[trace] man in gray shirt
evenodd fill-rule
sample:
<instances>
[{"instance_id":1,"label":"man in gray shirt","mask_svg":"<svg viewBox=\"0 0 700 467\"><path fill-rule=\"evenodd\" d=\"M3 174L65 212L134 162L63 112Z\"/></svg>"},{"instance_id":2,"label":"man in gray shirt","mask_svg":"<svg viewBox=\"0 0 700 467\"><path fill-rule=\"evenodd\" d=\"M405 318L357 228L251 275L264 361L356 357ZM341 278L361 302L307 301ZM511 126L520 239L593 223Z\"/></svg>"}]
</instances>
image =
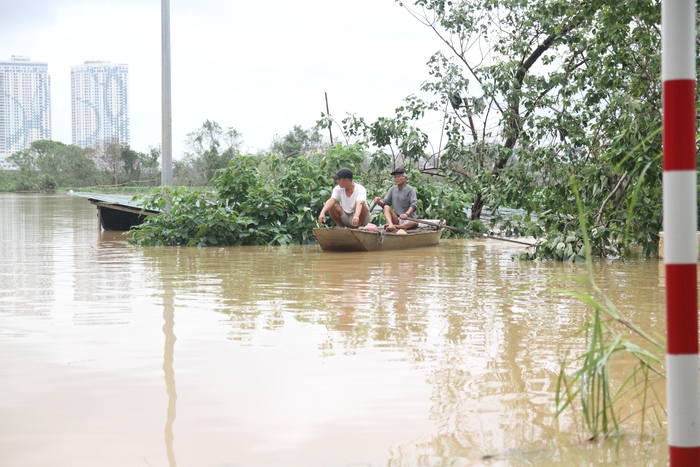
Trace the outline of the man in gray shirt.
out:
<instances>
[{"instance_id":1,"label":"man in gray shirt","mask_svg":"<svg viewBox=\"0 0 700 467\"><path fill-rule=\"evenodd\" d=\"M390 188L384 198L376 197L373 201L375 204L383 207L383 213L387 221L385 231L390 232L399 229L412 229L417 227L418 223L410 219L416 219L416 213L418 206L416 193L414 188L406 183L407 179L406 172L403 167L397 167L391 174L393 177L395 185Z\"/></svg>"}]
</instances>

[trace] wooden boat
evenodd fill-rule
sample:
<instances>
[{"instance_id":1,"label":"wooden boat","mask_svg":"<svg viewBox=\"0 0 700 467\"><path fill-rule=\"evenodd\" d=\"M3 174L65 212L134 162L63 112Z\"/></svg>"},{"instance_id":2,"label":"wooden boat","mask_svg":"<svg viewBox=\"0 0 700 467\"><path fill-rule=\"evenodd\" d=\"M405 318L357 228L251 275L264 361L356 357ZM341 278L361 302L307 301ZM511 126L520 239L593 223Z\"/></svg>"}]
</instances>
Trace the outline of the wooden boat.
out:
<instances>
[{"instance_id":1,"label":"wooden boat","mask_svg":"<svg viewBox=\"0 0 700 467\"><path fill-rule=\"evenodd\" d=\"M443 230L441 224L439 227L430 229L420 228L405 231L406 235L393 232L386 232L382 229L375 231L369 231L358 229L333 227L325 228L314 228L313 233L323 251L355 252L360 251L375 251L405 249L429 246L438 244Z\"/></svg>"}]
</instances>

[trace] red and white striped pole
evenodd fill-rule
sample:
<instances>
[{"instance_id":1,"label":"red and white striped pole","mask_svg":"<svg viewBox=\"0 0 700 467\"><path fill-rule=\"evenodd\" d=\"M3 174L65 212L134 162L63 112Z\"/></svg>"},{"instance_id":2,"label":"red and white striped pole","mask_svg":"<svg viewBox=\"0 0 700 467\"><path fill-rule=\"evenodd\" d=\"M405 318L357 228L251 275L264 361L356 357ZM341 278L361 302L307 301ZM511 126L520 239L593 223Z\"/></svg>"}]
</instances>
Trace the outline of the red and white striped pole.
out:
<instances>
[{"instance_id":1,"label":"red and white striped pole","mask_svg":"<svg viewBox=\"0 0 700 467\"><path fill-rule=\"evenodd\" d=\"M695 148L695 87L696 67L695 44L695 0L663 0L662 5L662 45L663 147L663 171L664 254L666 277L667 352L666 358L669 454L671 467L688 466L700 466L700 362L698 354L698 303L697 280L698 247L697 236L697 191Z\"/></svg>"}]
</instances>

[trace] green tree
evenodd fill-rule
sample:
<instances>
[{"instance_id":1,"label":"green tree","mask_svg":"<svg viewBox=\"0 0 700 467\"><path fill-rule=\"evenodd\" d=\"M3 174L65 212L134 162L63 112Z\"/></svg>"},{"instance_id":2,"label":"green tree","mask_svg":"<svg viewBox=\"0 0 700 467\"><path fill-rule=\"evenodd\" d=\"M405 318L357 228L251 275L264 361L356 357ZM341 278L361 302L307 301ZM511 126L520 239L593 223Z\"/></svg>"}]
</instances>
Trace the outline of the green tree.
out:
<instances>
[{"instance_id":1,"label":"green tree","mask_svg":"<svg viewBox=\"0 0 700 467\"><path fill-rule=\"evenodd\" d=\"M283 137L275 135L270 151L281 154L284 158L297 157L303 155L308 155L315 152L320 152L322 149L322 138L317 128L312 128L308 130L304 130L301 126L295 125L291 131Z\"/></svg>"},{"instance_id":2,"label":"green tree","mask_svg":"<svg viewBox=\"0 0 700 467\"><path fill-rule=\"evenodd\" d=\"M624 227L630 208L635 210L632 237L650 247L660 226L659 169L657 158L660 150L659 29L659 1L643 0L625 4L601 1L521 0L416 0L399 4L426 26L434 29L447 51L434 54L428 62L431 78L421 89L434 97L430 100L409 96L393 118L380 119L370 124L354 117L344 120L344 129L381 149L395 147L400 155L420 169L446 178L471 195L471 220L480 219L485 204L494 209L504 205L542 214L533 234L577 229L568 219L578 214L568 182L572 176L579 180L598 254L621 253ZM429 139L415 124L428 111L444 113L443 146L429 153ZM541 212L556 205L555 212Z\"/></svg>"},{"instance_id":3,"label":"green tree","mask_svg":"<svg viewBox=\"0 0 700 467\"><path fill-rule=\"evenodd\" d=\"M160 147L149 147L148 153L141 153L141 162L146 180L154 185L158 185L160 182L159 175L159 171L161 156L161 151Z\"/></svg>"},{"instance_id":4,"label":"green tree","mask_svg":"<svg viewBox=\"0 0 700 467\"><path fill-rule=\"evenodd\" d=\"M32 185L39 187L42 176L49 176L57 186L68 187L79 187L96 185L98 177L98 170L89 150L55 141L41 140L32 142L29 148L14 154L9 159L21 169L22 184L26 189Z\"/></svg>"},{"instance_id":5,"label":"green tree","mask_svg":"<svg viewBox=\"0 0 700 467\"><path fill-rule=\"evenodd\" d=\"M129 145L121 146L121 152L120 156L124 173L130 181L137 181L140 179L142 168L142 155L135 150L131 149Z\"/></svg>"},{"instance_id":6,"label":"green tree","mask_svg":"<svg viewBox=\"0 0 700 467\"><path fill-rule=\"evenodd\" d=\"M158 163L160 156L160 150L152 147L147 155L131 149L129 145L122 145L117 141L113 141L103 148L83 148L54 141L40 140L32 143L28 149L13 154L10 160L21 169L16 178L20 183L22 190L34 190L50 188L54 184L59 187L84 187L107 183L116 185L140 183L143 177L147 178L147 184L158 185Z\"/></svg>"},{"instance_id":7,"label":"green tree","mask_svg":"<svg viewBox=\"0 0 700 467\"><path fill-rule=\"evenodd\" d=\"M200 128L188 134L185 142L186 148L183 160L174 163L174 177L180 179L181 184L200 186L209 183L217 170L227 167L232 158L240 152L240 147L243 141L240 133L232 128L223 128L217 122L206 120Z\"/></svg>"},{"instance_id":8,"label":"green tree","mask_svg":"<svg viewBox=\"0 0 700 467\"><path fill-rule=\"evenodd\" d=\"M149 153L142 153L131 149L129 145L125 145L121 147L121 167L122 171L119 178L120 183L133 184L137 184L158 185L158 169L160 157L160 152L159 148L149 148Z\"/></svg>"},{"instance_id":9,"label":"green tree","mask_svg":"<svg viewBox=\"0 0 700 467\"><path fill-rule=\"evenodd\" d=\"M108 178L109 182L115 186L120 184L119 176L124 171L124 161L122 157L123 149L118 139L114 139L102 147L97 147L93 148L93 153L98 166Z\"/></svg>"},{"instance_id":10,"label":"green tree","mask_svg":"<svg viewBox=\"0 0 700 467\"><path fill-rule=\"evenodd\" d=\"M105 182L115 186L130 185L158 185L158 163L161 151L157 148L149 148L149 153L142 153L135 150L128 145L121 144L118 140L114 140L102 148L90 148L91 152L101 170Z\"/></svg>"},{"instance_id":11,"label":"green tree","mask_svg":"<svg viewBox=\"0 0 700 467\"><path fill-rule=\"evenodd\" d=\"M9 171L0 169L0 192L8 192L15 191L15 183L13 173Z\"/></svg>"}]
</instances>

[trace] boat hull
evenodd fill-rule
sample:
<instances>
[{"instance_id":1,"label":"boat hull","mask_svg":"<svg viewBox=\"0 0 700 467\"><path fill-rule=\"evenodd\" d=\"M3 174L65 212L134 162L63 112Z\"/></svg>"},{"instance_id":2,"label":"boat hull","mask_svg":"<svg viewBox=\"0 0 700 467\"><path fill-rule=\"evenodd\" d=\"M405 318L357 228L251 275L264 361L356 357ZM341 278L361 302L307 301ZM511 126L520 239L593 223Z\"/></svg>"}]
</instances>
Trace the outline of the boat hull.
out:
<instances>
[{"instance_id":1,"label":"boat hull","mask_svg":"<svg viewBox=\"0 0 700 467\"><path fill-rule=\"evenodd\" d=\"M438 244L442 233L442 229L432 230L418 229L406 231L406 235L381 231L373 232L355 229L332 227L334 228L314 228L313 233L323 251L331 251L353 252L362 251L376 251L406 249L430 246Z\"/></svg>"}]
</instances>

